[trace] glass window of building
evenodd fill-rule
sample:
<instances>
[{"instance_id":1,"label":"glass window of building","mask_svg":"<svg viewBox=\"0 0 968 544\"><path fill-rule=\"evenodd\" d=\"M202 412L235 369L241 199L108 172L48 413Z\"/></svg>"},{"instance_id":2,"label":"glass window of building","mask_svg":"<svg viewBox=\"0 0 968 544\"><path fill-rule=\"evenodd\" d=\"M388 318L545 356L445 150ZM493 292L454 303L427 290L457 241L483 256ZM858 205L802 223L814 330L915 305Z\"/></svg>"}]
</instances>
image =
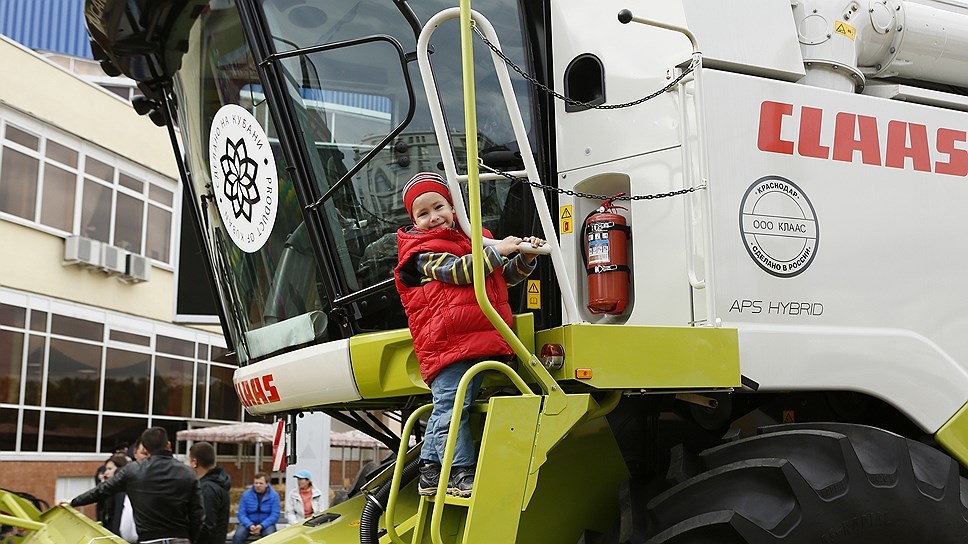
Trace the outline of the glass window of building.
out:
<instances>
[{"instance_id":1,"label":"glass window of building","mask_svg":"<svg viewBox=\"0 0 968 544\"><path fill-rule=\"evenodd\" d=\"M0 106L0 213L0 219L8 219L61 236L76 234L147 257L164 266L172 264L172 233L178 185L174 179L167 178L85 141Z\"/></svg>"},{"instance_id":2,"label":"glass window of building","mask_svg":"<svg viewBox=\"0 0 968 544\"><path fill-rule=\"evenodd\" d=\"M126 448L132 444L148 426L148 420L145 418L133 417L124 417L104 415L102 419L100 446L100 451L106 453L115 451L121 448Z\"/></svg>"},{"instance_id":3,"label":"glass window of building","mask_svg":"<svg viewBox=\"0 0 968 544\"><path fill-rule=\"evenodd\" d=\"M34 219L37 196L37 182L39 170L39 160L13 148L6 142L2 149L2 160L0 160L0 210L18 217L30 220Z\"/></svg>"},{"instance_id":4,"label":"glass window of building","mask_svg":"<svg viewBox=\"0 0 968 544\"><path fill-rule=\"evenodd\" d=\"M20 402L20 396L24 341L25 333L0 329L0 403L16 404Z\"/></svg>"},{"instance_id":5,"label":"glass window of building","mask_svg":"<svg viewBox=\"0 0 968 544\"><path fill-rule=\"evenodd\" d=\"M209 389L209 410L208 415L209 419L226 420L239 420L241 415L241 406L234 388L232 377L234 372L232 368L214 364L210 366Z\"/></svg>"},{"instance_id":6,"label":"glass window of building","mask_svg":"<svg viewBox=\"0 0 968 544\"><path fill-rule=\"evenodd\" d=\"M131 443L147 426L163 425L172 436L186 425L186 420L219 423L243 421L241 407L231 380L236 368L228 358L222 336L34 295L26 295L0 287L0 451L9 452L110 453ZM211 357L221 358L213 364Z\"/></svg>"},{"instance_id":7,"label":"glass window of building","mask_svg":"<svg viewBox=\"0 0 968 544\"><path fill-rule=\"evenodd\" d=\"M52 407L97 410L98 404L102 346L55 338L50 341L46 398L46 405Z\"/></svg>"},{"instance_id":8,"label":"glass window of building","mask_svg":"<svg viewBox=\"0 0 968 544\"><path fill-rule=\"evenodd\" d=\"M165 357L158 355L155 360L153 407L152 412L157 415L192 417L193 381L195 371L193 362L180 359Z\"/></svg>"},{"instance_id":9,"label":"glass window of building","mask_svg":"<svg viewBox=\"0 0 968 544\"><path fill-rule=\"evenodd\" d=\"M145 414L148 408L150 373L150 354L110 348L107 350L104 383L104 394L103 407L105 411Z\"/></svg>"},{"instance_id":10,"label":"glass window of building","mask_svg":"<svg viewBox=\"0 0 968 544\"><path fill-rule=\"evenodd\" d=\"M97 451L97 433L90 430L97 428L97 415L72 412L64 412L46 411L43 434L43 452L60 452L81 453Z\"/></svg>"}]
</instances>

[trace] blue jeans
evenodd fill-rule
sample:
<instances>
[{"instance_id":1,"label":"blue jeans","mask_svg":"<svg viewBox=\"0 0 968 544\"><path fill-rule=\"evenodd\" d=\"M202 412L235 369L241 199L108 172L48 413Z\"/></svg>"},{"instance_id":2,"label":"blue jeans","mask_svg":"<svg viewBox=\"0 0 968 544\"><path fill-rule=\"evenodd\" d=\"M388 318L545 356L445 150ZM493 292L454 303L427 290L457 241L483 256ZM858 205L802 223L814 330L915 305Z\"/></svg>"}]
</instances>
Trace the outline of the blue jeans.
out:
<instances>
[{"instance_id":1,"label":"blue jeans","mask_svg":"<svg viewBox=\"0 0 968 544\"><path fill-rule=\"evenodd\" d=\"M244 544L244 543L250 535L248 527L245 526L239 522L235 533L232 538L233 544ZM277 530L275 524L267 526L263 526L260 536L253 536L252 539L258 539L273 533Z\"/></svg>"},{"instance_id":2,"label":"blue jeans","mask_svg":"<svg viewBox=\"0 0 968 544\"><path fill-rule=\"evenodd\" d=\"M463 376L478 360L454 362L441 370L430 385L433 401L433 408L427 423L420 459L441 464L443 458L459 382ZM474 466L476 457L469 427L469 407L480 391L483 376L480 372L471 381L464 399L452 467Z\"/></svg>"}]
</instances>

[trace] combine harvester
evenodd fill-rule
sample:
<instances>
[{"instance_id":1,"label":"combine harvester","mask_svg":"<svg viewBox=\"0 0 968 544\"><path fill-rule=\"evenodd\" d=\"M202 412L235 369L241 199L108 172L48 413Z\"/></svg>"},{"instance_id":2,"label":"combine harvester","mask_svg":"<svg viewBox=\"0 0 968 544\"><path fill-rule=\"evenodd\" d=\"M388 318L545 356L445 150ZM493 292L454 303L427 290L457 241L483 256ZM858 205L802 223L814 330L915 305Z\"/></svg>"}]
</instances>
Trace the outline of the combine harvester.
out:
<instances>
[{"instance_id":1,"label":"combine harvester","mask_svg":"<svg viewBox=\"0 0 968 544\"><path fill-rule=\"evenodd\" d=\"M968 203L968 4L958 0L792 0L626 2L480 0L455 7L442 0L87 0L86 13L96 55L108 73L131 76L145 95L134 107L168 129L183 172L185 211L193 216L221 305L223 324L240 364L234 383L249 413L286 418L291 433L301 412L322 411L377 438L399 453L368 478L360 493L324 513L263 540L275 543L850 543L965 543L968 451L968 293L956 285L968 266L964 211ZM416 451L408 447L430 405L391 275L396 261L395 230L407 222L399 191L411 176L425 170L441 172L458 195L460 225L476 240L484 227L502 236L536 234L549 240L549 254L534 279L511 293L517 315L512 329L504 326L478 287L478 298L518 355L516 366L483 361L484 394L471 410L480 459L472 498L418 497L413 479Z\"/></svg>"}]
</instances>

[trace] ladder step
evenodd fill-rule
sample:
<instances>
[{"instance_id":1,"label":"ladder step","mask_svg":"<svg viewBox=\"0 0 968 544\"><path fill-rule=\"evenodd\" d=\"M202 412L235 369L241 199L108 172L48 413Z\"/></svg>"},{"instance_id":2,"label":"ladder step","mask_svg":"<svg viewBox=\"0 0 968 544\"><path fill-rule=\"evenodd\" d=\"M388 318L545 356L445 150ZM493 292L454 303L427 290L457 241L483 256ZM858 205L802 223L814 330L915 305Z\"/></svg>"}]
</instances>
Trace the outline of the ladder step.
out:
<instances>
[{"instance_id":1,"label":"ladder step","mask_svg":"<svg viewBox=\"0 0 968 544\"><path fill-rule=\"evenodd\" d=\"M472 497L459 497L451 495L446 495L443 502L448 505L454 505L469 508L472 503ZM435 496L422 496L421 499L427 502L433 503L437 501Z\"/></svg>"}]
</instances>

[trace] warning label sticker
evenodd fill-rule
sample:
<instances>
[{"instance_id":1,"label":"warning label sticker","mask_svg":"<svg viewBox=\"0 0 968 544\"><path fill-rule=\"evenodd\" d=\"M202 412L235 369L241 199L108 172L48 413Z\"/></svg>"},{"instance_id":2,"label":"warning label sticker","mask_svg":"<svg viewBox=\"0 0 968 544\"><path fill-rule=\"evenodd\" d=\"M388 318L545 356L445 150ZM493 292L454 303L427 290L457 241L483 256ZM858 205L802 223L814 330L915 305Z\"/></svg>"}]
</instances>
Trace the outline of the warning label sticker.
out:
<instances>
[{"instance_id":1,"label":"warning label sticker","mask_svg":"<svg viewBox=\"0 0 968 544\"><path fill-rule=\"evenodd\" d=\"M854 40L856 36L856 28L841 21L835 21L835 32L842 35L847 37L852 40Z\"/></svg>"},{"instance_id":2,"label":"warning label sticker","mask_svg":"<svg viewBox=\"0 0 968 544\"><path fill-rule=\"evenodd\" d=\"M799 187L791 181L779 176L765 176L751 185L742 199L739 222L743 242L749 254L762 269L772 275L780 277L794 277L807 269L816 255L819 239L819 226L813 205Z\"/></svg>"},{"instance_id":3,"label":"warning label sticker","mask_svg":"<svg viewBox=\"0 0 968 544\"><path fill-rule=\"evenodd\" d=\"M572 206L570 205L560 206L560 234L568 234L573 232L573 219Z\"/></svg>"},{"instance_id":4,"label":"warning label sticker","mask_svg":"<svg viewBox=\"0 0 968 544\"><path fill-rule=\"evenodd\" d=\"M527 309L541 309L541 291L540 280L527 280Z\"/></svg>"}]
</instances>

